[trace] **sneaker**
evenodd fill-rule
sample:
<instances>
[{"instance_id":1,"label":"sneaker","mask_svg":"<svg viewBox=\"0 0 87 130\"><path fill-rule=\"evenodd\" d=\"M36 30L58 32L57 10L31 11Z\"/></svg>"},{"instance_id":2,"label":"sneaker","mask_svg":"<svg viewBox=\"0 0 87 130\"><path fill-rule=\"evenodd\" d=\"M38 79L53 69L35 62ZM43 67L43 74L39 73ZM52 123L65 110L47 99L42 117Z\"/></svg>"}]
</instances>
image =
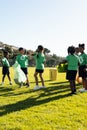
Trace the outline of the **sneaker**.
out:
<instances>
[{"instance_id":1,"label":"sneaker","mask_svg":"<svg viewBox=\"0 0 87 130\"><path fill-rule=\"evenodd\" d=\"M35 90L37 90L41 88L39 86L35 86L34 89Z\"/></svg>"},{"instance_id":2,"label":"sneaker","mask_svg":"<svg viewBox=\"0 0 87 130\"><path fill-rule=\"evenodd\" d=\"M30 87L30 84L26 83L26 87Z\"/></svg>"},{"instance_id":3,"label":"sneaker","mask_svg":"<svg viewBox=\"0 0 87 130\"><path fill-rule=\"evenodd\" d=\"M41 86L40 88L47 88L45 86Z\"/></svg>"},{"instance_id":4,"label":"sneaker","mask_svg":"<svg viewBox=\"0 0 87 130\"><path fill-rule=\"evenodd\" d=\"M71 94L77 94L77 92L71 92Z\"/></svg>"},{"instance_id":5,"label":"sneaker","mask_svg":"<svg viewBox=\"0 0 87 130\"><path fill-rule=\"evenodd\" d=\"M83 92L87 92L87 90L84 89L86 88L83 88L78 91Z\"/></svg>"}]
</instances>

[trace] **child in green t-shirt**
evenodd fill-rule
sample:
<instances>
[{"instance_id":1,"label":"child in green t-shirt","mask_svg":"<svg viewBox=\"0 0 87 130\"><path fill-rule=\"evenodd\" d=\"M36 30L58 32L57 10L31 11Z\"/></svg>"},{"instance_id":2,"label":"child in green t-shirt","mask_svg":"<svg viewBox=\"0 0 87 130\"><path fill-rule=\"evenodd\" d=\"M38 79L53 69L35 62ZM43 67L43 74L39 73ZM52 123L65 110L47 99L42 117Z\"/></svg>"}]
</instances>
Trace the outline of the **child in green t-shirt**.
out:
<instances>
[{"instance_id":1,"label":"child in green t-shirt","mask_svg":"<svg viewBox=\"0 0 87 130\"><path fill-rule=\"evenodd\" d=\"M19 49L19 53L16 58L16 60L20 65L22 70L25 74L27 79L26 84L27 87L31 86L30 85L28 77L28 65L29 57L25 54L25 50L21 47Z\"/></svg>"},{"instance_id":2,"label":"child in green t-shirt","mask_svg":"<svg viewBox=\"0 0 87 130\"><path fill-rule=\"evenodd\" d=\"M83 78L82 79L83 88L79 90L81 91L79 92L83 92L87 91L87 54L84 52L85 48L85 44L79 44L79 49L81 54L79 56L80 61L79 72L79 77Z\"/></svg>"},{"instance_id":3,"label":"child in green t-shirt","mask_svg":"<svg viewBox=\"0 0 87 130\"><path fill-rule=\"evenodd\" d=\"M45 57L44 52L43 54L44 49L42 45L39 45L37 49L37 52L34 56L36 63L36 67L34 75L36 83L36 87L35 85L34 90L40 89L41 88L45 88L43 76L42 75L44 71L44 67ZM38 73L41 80L42 85L40 88L38 85Z\"/></svg>"},{"instance_id":4,"label":"child in green t-shirt","mask_svg":"<svg viewBox=\"0 0 87 130\"><path fill-rule=\"evenodd\" d=\"M74 94L76 93L76 83L75 85L76 76L78 68L79 63L79 59L77 55L75 55L75 47L74 46L70 46L68 49L68 57L67 55L66 60L68 63L68 67L66 77L67 80L69 80L71 89L71 93Z\"/></svg>"},{"instance_id":5,"label":"child in green t-shirt","mask_svg":"<svg viewBox=\"0 0 87 130\"><path fill-rule=\"evenodd\" d=\"M6 76L6 74L9 80L11 86L12 84L12 82L11 81L9 69L10 65L8 60L9 54L7 51L4 51L4 56L1 61L3 67L2 68L2 73L3 75L2 80L2 84L3 86L4 82Z\"/></svg>"},{"instance_id":6,"label":"child in green t-shirt","mask_svg":"<svg viewBox=\"0 0 87 130\"><path fill-rule=\"evenodd\" d=\"M68 55L64 61L65 62L69 63L68 64L68 66L66 74L66 79L69 80L70 83L71 93L74 94L76 93L76 83L75 85L76 76L78 68L79 60L78 56L75 55L75 47L74 46L70 46L69 48L68 46Z\"/></svg>"}]
</instances>

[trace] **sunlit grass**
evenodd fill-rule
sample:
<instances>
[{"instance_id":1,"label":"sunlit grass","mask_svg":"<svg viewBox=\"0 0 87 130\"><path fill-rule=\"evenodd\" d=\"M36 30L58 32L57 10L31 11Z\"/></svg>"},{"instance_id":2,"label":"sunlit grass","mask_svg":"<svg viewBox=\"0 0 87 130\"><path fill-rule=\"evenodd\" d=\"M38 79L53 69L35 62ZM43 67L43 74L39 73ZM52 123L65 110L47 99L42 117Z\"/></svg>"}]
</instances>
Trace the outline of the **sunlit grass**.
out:
<instances>
[{"instance_id":1,"label":"sunlit grass","mask_svg":"<svg viewBox=\"0 0 87 130\"><path fill-rule=\"evenodd\" d=\"M33 74L34 74L34 69L36 68L29 68L29 78L31 83L30 88L25 88L27 87L19 88L12 79L14 85L10 86L7 78L6 77L5 84L6 85L0 86L0 130L87 130L87 93L79 93L78 91L77 95L73 95L73 97L70 93L70 89L69 84L66 80L65 77L65 73L58 73L56 81L50 81L49 74L49 68L46 68L44 74L46 89L39 90L35 91L33 89L35 85ZM12 67L11 70L11 77L13 80L14 75ZM77 92L80 87L82 86L77 84ZM1 67L0 69L0 74L1 72ZM1 83L1 78L0 81Z\"/></svg>"}]
</instances>

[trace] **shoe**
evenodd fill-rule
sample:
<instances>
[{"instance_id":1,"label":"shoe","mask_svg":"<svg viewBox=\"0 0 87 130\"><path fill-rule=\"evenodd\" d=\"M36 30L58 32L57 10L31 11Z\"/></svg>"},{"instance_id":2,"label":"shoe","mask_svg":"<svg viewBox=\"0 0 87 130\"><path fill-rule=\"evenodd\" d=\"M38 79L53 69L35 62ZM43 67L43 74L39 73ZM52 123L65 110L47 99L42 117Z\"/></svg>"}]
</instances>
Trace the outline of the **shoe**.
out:
<instances>
[{"instance_id":1,"label":"shoe","mask_svg":"<svg viewBox=\"0 0 87 130\"><path fill-rule=\"evenodd\" d=\"M77 94L77 92L71 92L71 94Z\"/></svg>"},{"instance_id":2,"label":"shoe","mask_svg":"<svg viewBox=\"0 0 87 130\"><path fill-rule=\"evenodd\" d=\"M39 86L35 86L34 89L35 90L37 90L41 88Z\"/></svg>"},{"instance_id":3,"label":"shoe","mask_svg":"<svg viewBox=\"0 0 87 130\"><path fill-rule=\"evenodd\" d=\"M30 87L30 84L26 83L26 87Z\"/></svg>"},{"instance_id":4,"label":"shoe","mask_svg":"<svg viewBox=\"0 0 87 130\"><path fill-rule=\"evenodd\" d=\"M84 88L83 88L78 91L82 92L87 92L87 90Z\"/></svg>"},{"instance_id":5,"label":"shoe","mask_svg":"<svg viewBox=\"0 0 87 130\"><path fill-rule=\"evenodd\" d=\"M41 86L40 88L47 88L45 86Z\"/></svg>"}]
</instances>

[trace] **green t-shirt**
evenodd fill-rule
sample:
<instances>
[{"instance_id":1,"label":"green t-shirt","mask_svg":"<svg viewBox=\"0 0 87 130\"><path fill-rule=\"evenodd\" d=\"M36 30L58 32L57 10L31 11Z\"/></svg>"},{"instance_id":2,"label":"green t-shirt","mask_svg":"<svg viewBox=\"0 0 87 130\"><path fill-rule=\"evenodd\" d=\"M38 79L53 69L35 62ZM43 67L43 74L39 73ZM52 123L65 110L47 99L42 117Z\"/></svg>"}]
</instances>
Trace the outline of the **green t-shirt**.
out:
<instances>
[{"instance_id":1,"label":"green t-shirt","mask_svg":"<svg viewBox=\"0 0 87 130\"><path fill-rule=\"evenodd\" d=\"M80 66L85 65L87 64L87 54L83 53L79 55Z\"/></svg>"},{"instance_id":2,"label":"green t-shirt","mask_svg":"<svg viewBox=\"0 0 87 130\"><path fill-rule=\"evenodd\" d=\"M68 70L77 70L78 68L79 59L78 56L74 55L68 55L66 58L66 59L68 63Z\"/></svg>"},{"instance_id":3,"label":"green t-shirt","mask_svg":"<svg viewBox=\"0 0 87 130\"><path fill-rule=\"evenodd\" d=\"M3 67L4 66L10 67L10 66L9 62L7 58L3 57L2 60Z\"/></svg>"},{"instance_id":4,"label":"green t-shirt","mask_svg":"<svg viewBox=\"0 0 87 130\"><path fill-rule=\"evenodd\" d=\"M34 56L34 57L36 61L36 69L43 70L44 70L45 55L43 53L39 53Z\"/></svg>"},{"instance_id":5,"label":"green t-shirt","mask_svg":"<svg viewBox=\"0 0 87 130\"><path fill-rule=\"evenodd\" d=\"M28 66L28 61L29 59L27 55L23 55L19 54L16 58L16 60L20 65L22 68L27 68Z\"/></svg>"}]
</instances>

